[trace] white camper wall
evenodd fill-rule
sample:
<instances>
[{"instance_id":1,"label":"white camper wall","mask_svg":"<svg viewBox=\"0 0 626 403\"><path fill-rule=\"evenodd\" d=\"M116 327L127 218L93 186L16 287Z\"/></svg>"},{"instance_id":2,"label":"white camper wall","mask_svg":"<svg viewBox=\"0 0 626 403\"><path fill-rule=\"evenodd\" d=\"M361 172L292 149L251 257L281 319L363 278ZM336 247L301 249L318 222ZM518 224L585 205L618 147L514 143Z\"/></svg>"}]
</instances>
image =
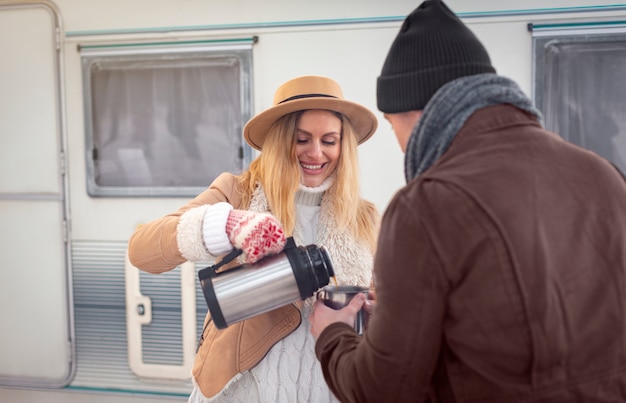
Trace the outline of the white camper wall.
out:
<instances>
[{"instance_id":1,"label":"white camper wall","mask_svg":"<svg viewBox=\"0 0 626 403\"><path fill-rule=\"evenodd\" d=\"M388 49L399 28L401 19L420 3L410 0L377 1L347 0L314 2L279 0L265 2L249 1L224 2L195 0L175 3L167 0L115 0L104 2L73 0L58 0L66 30L65 45L71 182L72 230L74 239L126 239L137 225L176 209L184 199L176 198L134 199L90 198L85 191L83 99L78 45L144 41L227 38L257 35L260 41L253 48L254 112L270 107L274 91L279 84L292 77L307 74L329 75L341 83L346 96L374 110L379 118L379 128L375 136L360 148L363 195L374 202L382 212L396 190L404 184L403 157L388 123L377 110L375 94L376 80ZM498 71L518 81L530 96L531 84L531 40L526 23L548 18L555 18L554 14L541 14L542 10L552 11L566 7L570 9L605 4L600 1L532 1L521 3L514 1L483 1L469 2L455 0L447 2L453 10L468 15L467 22L486 45ZM492 13L505 13L511 11L519 12L519 16L492 17ZM331 24L336 21L359 21L354 23ZM580 18L585 16L577 12L572 17ZM393 22L379 22L386 19Z\"/></svg>"},{"instance_id":2,"label":"white camper wall","mask_svg":"<svg viewBox=\"0 0 626 403\"><path fill-rule=\"evenodd\" d=\"M73 214L72 231L74 239L127 239L136 226L177 209L186 200L179 198L130 199L91 198L85 192L83 99L78 45L146 41L211 39L258 36L259 40L253 47L254 112L258 112L271 105L274 90L283 82L295 76L309 74L330 76L342 84L346 98L362 103L376 112L375 83L389 45L397 32L399 22L309 26L299 25L306 21L327 21L364 18L401 17L414 7L413 1L390 1L383 7L380 1L304 2L283 1L271 2L240 1L226 5L221 2L189 1L173 7L171 2L151 2L145 7L139 7L149 2L106 2L94 9L93 2L59 0L68 35L65 39L67 78L68 126L71 174L71 203ZM360 148L364 196L375 202L382 211L395 190L403 184L402 156L389 126L378 112L380 130L373 139ZM242 27L233 30L230 26Z\"/></svg>"},{"instance_id":3,"label":"white camper wall","mask_svg":"<svg viewBox=\"0 0 626 403\"><path fill-rule=\"evenodd\" d=\"M308 74L327 75L341 83L347 98L361 103L375 111L379 119L379 129L372 139L360 147L363 196L373 201L382 212L396 190L404 184L403 158L390 127L376 108L376 80L388 49L400 26L402 18L420 3L413 0L319 0L314 2L302 0L232 0L228 1L206 0L55 0L63 20L64 82L63 86L66 105L67 167L69 174L70 218L70 242L125 242L137 225L161 216L176 209L185 202L185 198L95 198L87 196L86 187L83 94L79 45L150 42L259 36L253 48L254 113L270 107L274 91L279 84L292 77ZM529 0L524 2L509 0L448 0L447 4L462 16L486 46L498 72L516 80L529 95L532 88L531 38L526 26L530 22L562 19L609 18L617 15L600 9L608 2L595 0ZM155 396L73 391L50 391L0 388L0 402L86 402L95 403L122 402L135 403L154 401ZM182 402L185 398L161 397L158 402Z\"/></svg>"}]
</instances>

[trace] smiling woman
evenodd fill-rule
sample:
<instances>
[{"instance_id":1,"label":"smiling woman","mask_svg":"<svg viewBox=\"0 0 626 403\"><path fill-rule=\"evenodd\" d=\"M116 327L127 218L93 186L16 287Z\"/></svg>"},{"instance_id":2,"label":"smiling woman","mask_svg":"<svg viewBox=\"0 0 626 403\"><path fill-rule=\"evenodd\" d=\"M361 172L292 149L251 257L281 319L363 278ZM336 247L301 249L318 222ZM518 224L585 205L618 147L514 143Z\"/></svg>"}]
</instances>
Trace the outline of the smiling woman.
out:
<instances>
[{"instance_id":1,"label":"smiling woman","mask_svg":"<svg viewBox=\"0 0 626 403\"><path fill-rule=\"evenodd\" d=\"M327 77L304 76L286 82L276 90L273 106L252 118L243 129L246 142L262 152L241 175L226 173L219 176L208 189L175 212L138 228L129 243L129 257L135 267L154 273L167 271L186 261L211 261L235 248L244 249L244 263L280 251L275 240L291 235L299 246L314 244L325 248L331 257L338 284L370 287L372 280L372 260L380 216L373 204L361 198L357 146L372 136L377 127L377 121L373 113L361 105L344 99L340 85ZM193 371L194 388L189 402L224 401L304 401L327 402L336 401L326 384L314 352L314 341L309 331L308 316L314 297L303 302L285 306L218 330L210 319L202 333ZM239 351L239 355L225 356L227 351Z\"/></svg>"}]
</instances>

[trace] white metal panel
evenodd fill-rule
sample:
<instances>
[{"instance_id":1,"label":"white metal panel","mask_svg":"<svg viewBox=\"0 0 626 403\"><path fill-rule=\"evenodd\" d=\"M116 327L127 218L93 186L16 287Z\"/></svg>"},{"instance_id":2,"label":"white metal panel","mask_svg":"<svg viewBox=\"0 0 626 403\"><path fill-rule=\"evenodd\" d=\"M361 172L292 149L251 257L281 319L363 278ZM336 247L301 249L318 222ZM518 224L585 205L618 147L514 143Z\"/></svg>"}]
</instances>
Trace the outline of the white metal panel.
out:
<instances>
[{"instance_id":1,"label":"white metal panel","mask_svg":"<svg viewBox=\"0 0 626 403\"><path fill-rule=\"evenodd\" d=\"M60 234L61 220L58 203L46 201L0 201L0 234L3 265L0 271L0 306L13 308L0 310L0 321L3 329L0 333L0 376L10 376L16 378L15 383L31 378L42 378L54 380L64 380L67 376L70 358L67 333L68 325L65 277L60 275L65 257L62 250L57 245ZM24 225L27 221L36 225Z\"/></svg>"},{"instance_id":2,"label":"white metal panel","mask_svg":"<svg viewBox=\"0 0 626 403\"><path fill-rule=\"evenodd\" d=\"M56 106L56 75L55 66L56 38L54 22L48 10L40 7L7 7L0 8L0 52L2 59L0 66L0 111L0 132L2 136L2 145L0 154L0 192L38 192L59 193L58 158L58 118Z\"/></svg>"},{"instance_id":3,"label":"white metal panel","mask_svg":"<svg viewBox=\"0 0 626 403\"><path fill-rule=\"evenodd\" d=\"M282 0L242 0L224 1L190 0L175 2L168 0L110 0L98 2L79 0L56 0L67 21L67 31L81 33L87 32L98 33L109 30L137 29L140 33L155 27L160 32L169 31L173 28L184 26L202 27L215 26L230 28L234 25L252 25L259 24L270 25L274 23L292 24L299 21L362 19L385 17L404 17L419 5L422 1L408 0L330 0L304 1ZM622 2L603 0L447 0L447 5L458 14L473 13L489 14L501 12L506 13L541 13L545 14L579 9L586 10L593 8L599 9Z\"/></svg>"},{"instance_id":4,"label":"white metal panel","mask_svg":"<svg viewBox=\"0 0 626 403\"><path fill-rule=\"evenodd\" d=\"M0 274L0 321L3 330L0 334L0 385L42 387L59 387L68 384L73 374L72 315L70 308L69 278L65 194L63 166L64 152L60 65L58 37L60 22L55 8L44 2L9 3L5 1L0 3L0 108L0 252L3 262Z\"/></svg>"}]
</instances>

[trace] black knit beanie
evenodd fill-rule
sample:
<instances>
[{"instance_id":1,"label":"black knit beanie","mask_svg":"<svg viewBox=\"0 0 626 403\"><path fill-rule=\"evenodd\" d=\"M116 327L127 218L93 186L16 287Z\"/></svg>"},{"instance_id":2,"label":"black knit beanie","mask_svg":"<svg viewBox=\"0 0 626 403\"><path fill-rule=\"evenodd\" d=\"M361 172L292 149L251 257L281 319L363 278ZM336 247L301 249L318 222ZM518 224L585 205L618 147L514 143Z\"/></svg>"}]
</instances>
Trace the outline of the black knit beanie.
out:
<instances>
[{"instance_id":1,"label":"black knit beanie","mask_svg":"<svg viewBox=\"0 0 626 403\"><path fill-rule=\"evenodd\" d=\"M469 28L440 0L426 0L405 19L400 31L391 46L377 82L377 99L378 109L385 113L396 113L414 110L423 110L426 104L439 88L448 82L460 77L484 73L495 73L486 50Z\"/></svg>"}]
</instances>

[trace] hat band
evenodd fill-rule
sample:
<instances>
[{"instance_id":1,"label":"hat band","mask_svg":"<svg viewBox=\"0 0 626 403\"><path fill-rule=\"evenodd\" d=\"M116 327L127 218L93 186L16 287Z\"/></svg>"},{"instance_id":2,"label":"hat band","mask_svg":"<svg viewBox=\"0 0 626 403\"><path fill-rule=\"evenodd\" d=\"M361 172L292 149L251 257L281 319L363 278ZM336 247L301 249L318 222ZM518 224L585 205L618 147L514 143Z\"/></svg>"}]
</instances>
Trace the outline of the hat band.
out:
<instances>
[{"instance_id":1,"label":"hat band","mask_svg":"<svg viewBox=\"0 0 626 403\"><path fill-rule=\"evenodd\" d=\"M280 104L298 99L307 98L322 97L333 98L338 99L338 97L326 94L302 94L294 96L293 96L282 101L277 104Z\"/></svg>"}]
</instances>

